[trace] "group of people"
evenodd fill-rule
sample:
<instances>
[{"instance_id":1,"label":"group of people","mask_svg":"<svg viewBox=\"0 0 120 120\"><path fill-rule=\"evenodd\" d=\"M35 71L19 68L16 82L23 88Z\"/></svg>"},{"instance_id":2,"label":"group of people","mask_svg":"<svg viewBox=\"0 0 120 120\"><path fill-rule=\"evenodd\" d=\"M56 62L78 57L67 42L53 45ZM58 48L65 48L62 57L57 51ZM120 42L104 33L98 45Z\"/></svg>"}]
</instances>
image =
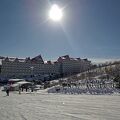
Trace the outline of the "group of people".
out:
<instances>
[{"instance_id":1,"label":"group of people","mask_svg":"<svg viewBox=\"0 0 120 120\"><path fill-rule=\"evenodd\" d=\"M25 88L26 93L30 87L32 93L34 90L34 86L29 86L31 87L25 86L23 86L19 85L18 88L19 94L21 94L21 90L23 92ZM9 93L11 89L10 85L9 84L5 86L6 95L9 96Z\"/></svg>"},{"instance_id":2,"label":"group of people","mask_svg":"<svg viewBox=\"0 0 120 120\"><path fill-rule=\"evenodd\" d=\"M27 92L30 87L32 93L34 90L34 86L33 85L29 87L27 86L23 86L19 85L19 94L21 94L21 90L23 92L25 88L26 92Z\"/></svg>"}]
</instances>

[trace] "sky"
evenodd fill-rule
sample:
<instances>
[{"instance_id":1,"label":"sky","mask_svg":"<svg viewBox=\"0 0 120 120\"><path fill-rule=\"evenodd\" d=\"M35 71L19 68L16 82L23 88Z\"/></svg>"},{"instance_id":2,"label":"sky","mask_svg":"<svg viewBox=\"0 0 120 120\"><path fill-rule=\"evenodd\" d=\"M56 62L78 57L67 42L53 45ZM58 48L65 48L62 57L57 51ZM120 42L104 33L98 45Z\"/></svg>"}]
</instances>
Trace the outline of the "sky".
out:
<instances>
[{"instance_id":1,"label":"sky","mask_svg":"<svg viewBox=\"0 0 120 120\"><path fill-rule=\"evenodd\" d=\"M96 60L115 59L119 59L120 57L120 0L0 0L0 56L11 56L23 58L28 57L34 57L41 54L44 60L50 60L56 59L60 56L68 54L72 57L88 58ZM63 19L59 22L55 22L49 19L48 13L50 8L52 4L56 4L63 9Z\"/></svg>"}]
</instances>

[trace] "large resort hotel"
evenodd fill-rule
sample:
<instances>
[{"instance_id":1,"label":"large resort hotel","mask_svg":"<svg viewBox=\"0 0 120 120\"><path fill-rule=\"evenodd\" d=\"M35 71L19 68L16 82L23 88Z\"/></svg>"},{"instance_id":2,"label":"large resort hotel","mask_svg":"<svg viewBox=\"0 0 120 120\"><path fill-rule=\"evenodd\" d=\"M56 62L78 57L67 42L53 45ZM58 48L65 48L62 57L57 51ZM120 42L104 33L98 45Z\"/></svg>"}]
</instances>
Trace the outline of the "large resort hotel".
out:
<instances>
[{"instance_id":1,"label":"large resort hotel","mask_svg":"<svg viewBox=\"0 0 120 120\"><path fill-rule=\"evenodd\" d=\"M29 77L33 75L35 76L46 75L70 75L82 72L88 70L91 66L91 61L90 61L86 59L74 58L70 58L69 55L62 56L60 57L55 61L54 62L50 61L46 61L46 62L42 59L41 55L39 55L33 58L28 57L28 58L23 59L7 57L3 57L1 62L0 75L1 77L12 78L14 77L19 78L29 76Z\"/></svg>"}]
</instances>

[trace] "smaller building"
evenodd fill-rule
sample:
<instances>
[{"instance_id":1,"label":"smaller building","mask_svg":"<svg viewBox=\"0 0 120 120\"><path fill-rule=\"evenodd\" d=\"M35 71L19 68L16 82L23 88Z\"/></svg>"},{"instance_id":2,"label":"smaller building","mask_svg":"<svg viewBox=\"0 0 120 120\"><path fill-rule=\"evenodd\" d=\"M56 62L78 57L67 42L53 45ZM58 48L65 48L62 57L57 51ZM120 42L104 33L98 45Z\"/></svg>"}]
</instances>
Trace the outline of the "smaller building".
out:
<instances>
[{"instance_id":1,"label":"smaller building","mask_svg":"<svg viewBox=\"0 0 120 120\"><path fill-rule=\"evenodd\" d=\"M86 59L74 58L70 58L69 55L67 55L59 57L57 61L61 64L61 68L60 68L62 73L65 75L72 75L73 74L82 72L88 70L91 66L91 61L89 61Z\"/></svg>"}]
</instances>

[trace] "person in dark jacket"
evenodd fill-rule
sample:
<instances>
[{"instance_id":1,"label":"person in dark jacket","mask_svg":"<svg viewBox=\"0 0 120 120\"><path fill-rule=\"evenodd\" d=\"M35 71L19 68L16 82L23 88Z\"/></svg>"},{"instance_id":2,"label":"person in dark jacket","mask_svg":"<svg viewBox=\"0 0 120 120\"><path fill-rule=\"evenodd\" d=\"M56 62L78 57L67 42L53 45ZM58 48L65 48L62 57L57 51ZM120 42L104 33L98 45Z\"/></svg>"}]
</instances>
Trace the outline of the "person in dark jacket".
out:
<instances>
[{"instance_id":1,"label":"person in dark jacket","mask_svg":"<svg viewBox=\"0 0 120 120\"><path fill-rule=\"evenodd\" d=\"M10 86L8 84L6 87L6 93L8 97L9 95Z\"/></svg>"}]
</instances>

